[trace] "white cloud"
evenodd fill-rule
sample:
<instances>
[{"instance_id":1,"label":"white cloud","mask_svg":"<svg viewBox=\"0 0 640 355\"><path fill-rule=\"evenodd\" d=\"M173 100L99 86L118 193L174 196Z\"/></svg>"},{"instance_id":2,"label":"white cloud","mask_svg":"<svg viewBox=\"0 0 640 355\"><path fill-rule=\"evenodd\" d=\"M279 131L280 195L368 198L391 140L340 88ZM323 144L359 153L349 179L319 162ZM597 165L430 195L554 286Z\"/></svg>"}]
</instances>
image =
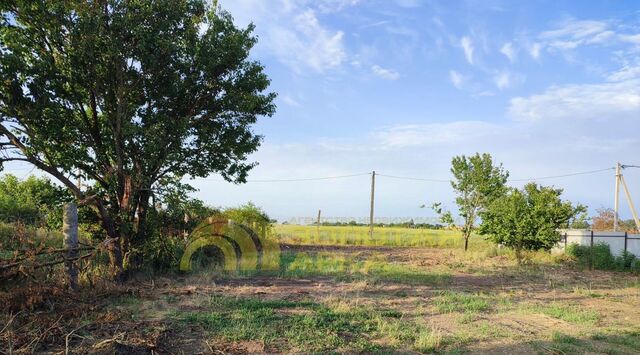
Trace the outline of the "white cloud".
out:
<instances>
[{"instance_id":1,"label":"white cloud","mask_svg":"<svg viewBox=\"0 0 640 355\"><path fill-rule=\"evenodd\" d=\"M515 61L516 53L515 49L513 46L511 42L507 42L501 47L500 52L504 55L509 59L509 61L513 63Z\"/></svg>"},{"instance_id":2,"label":"white cloud","mask_svg":"<svg viewBox=\"0 0 640 355\"><path fill-rule=\"evenodd\" d=\"M455 121L444 123L419 124L397 125L382 131L375 132L374 136L380 143L383 148L399 148L415 146L425 146L454 144L463 141L473 140L475 138L489 135L498 134L501 129L497 126L488 122L476 121Z\"/></svg>"},{"instance_id":3,"label":"white cloud","mask_svg":"<svg viewBox=\"0 0 640 355\"><path fill-rule=\"evenodd\" d=\"M568 38L574 40L581 40L587 38L591 38L605 31L609 28L609 24L603 21L585 20L570 20L565 22L562 26L556 29L542 32L539 36L542 39L548 39L552 40L562 38Z\"/></svg>"},{"instance_id":4,"label":"white cloud","mask_svg":"<svg viewBox=\"0 0 640 355\"><path fill-rule=\"evenodd\" d=\"M471 39L467 36L463 36L460 41L460 44L464 52L465 57L468 63L473 65L474 63L474 48Z\"/></svg>"},{"instance_id":5,"label":"white cloud","mask_svg":"<svg viewBox=\"0 0 640 355\"><path fill-rule=\"evenodd\" d=\"M316 0L316 4L321 12L336 12L348 7L354 6L360 3L360 0L322 0L318 1Z\"/></svg>"},{"instance_id":6,"label":"white cloud","mask_svg":"<svg viewBox=\"0 0 640 355\"><path fill-rule=\"evenodd\" d=\"M291 96L286 94L282 96L282 101L286 104L293 107L300 107L302 106L300 102Z\"/></svg>"},{"instance_id":7,"label":"white cloud","mask_svg":"<svg viewBox=\"0 0 640 355\"><path fill-rule=\"evenodd\" d=\"M640 64L632 65L626 64L620 69L608 74L605 78L609 81L624 81L640 77Z\"/></svg>"},{"instance_id":8,"label":"white cloud","mask_svg":"<svg viewBox=\"0 0 640 355\"><path fill-rule=\"evenodd\" d=\"M615 122L619 120L632 118L640 116L640 79L632 79L630 80L608 83L574 85L552 86L543 93L527 97L517 97L510 100L509 113L515 120L525 121L560 120L576 121L594 120Z\"/></svg>"},{"instance_id":9,"label":"white cloud","mask_svg":"<svg viewBox=\"0 0 640 355\"><path fill-rule=\"evenodd\" d=\"M230 10L239 24L244 25L250 22L255 22L257 34L260 38L256 50L265 50L271 55L297 72L311 71L319 73L341 66L347 59L347 53L344 42L344 31L331 29L321 23L316 15L316 11L323 12L337 11L347 6L355 5L359 1L351 0L296 1L286 0L281 0L273 4L262 1L252 0L236 0L234 1L221 1L223 8Z\"/></svg>"},{"instance_id":10,"label":"white cloud","mask_svg":"<svg viewBox=\"0 0 640 355\"><path fill-rule=\"evenodd\" d=\"M372 72L379 77L388 80L397 80L400 76L398 72L394 70L390 69L383 68L378 65L373 65L371 68Z\"/></svg>"},{"instance_id":11,"label":"white cloud","mask_svg":"<svg viewBox=\"0 0 640 355\"><path fill-rule=\"evenodd\" d=\"M464 81L464 77L458 72L454 70L450 70L449 73L450 79L452 83L457 89L461 89Z\"/></svg>"},{"instance_id":12,"label":"white cloud","mask_svg":"<svg viewBox=\"0 0 640 355\"><path fill-rule=\"evenodd\" d=\"M540 56L540 52L542 48L542 45L539 43L534 43L529 49L529 53L533 58L537 60Z\"/></svg>"},{"instance_id":13,"label":"white cloud","mask_svg":"<svg viewBox=\"0 0 640 355\"><path fill-rule=\"evenodd\" d=\"M520 74L514 73L504 70L494 76L494 82L499 90L507 89L522 83L524 81L524 77Z\"/></svg>"},{"instance_id":14,"label":"white cloud","mask_svg":"<svg viewBox=\"0 0 640 355\"><path fill-rule=\"evenodd\" d=\"M508 72L501 72L496 76L494 77L494 81L497 87L502 90L509 87L511 83L509 82L511 81L510 76Z\"/></svg>"},{"instance_id":15,"label":"white cloud","mask_svg":"<svg viewBox=\"0 0 640 355\"><path fill-rule=\"evenodd\" d=\"M555 29L542 32L538 35L538 39L543 47L553 50L570 50L587 45L609 45L621 43L625 43L640 44L640 34L634 33L625 33L629 29L618 25L610 21L584 20L579 20L571 19L566 21L560 26Z\"/></svg>"}]
</instances>

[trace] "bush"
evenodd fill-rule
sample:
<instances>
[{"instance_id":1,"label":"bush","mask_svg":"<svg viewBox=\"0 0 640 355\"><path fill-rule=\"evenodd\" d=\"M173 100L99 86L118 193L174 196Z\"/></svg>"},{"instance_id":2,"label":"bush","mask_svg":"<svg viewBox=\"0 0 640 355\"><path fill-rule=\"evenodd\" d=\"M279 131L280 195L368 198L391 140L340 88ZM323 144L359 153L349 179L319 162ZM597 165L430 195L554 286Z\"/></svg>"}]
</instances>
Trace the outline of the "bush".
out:
<instances>
[{"instance_id":1,"label":"bush","mask_svg":"<svg viewBox=\"0 0 640 355\"><path fill-rule=\"evenodd\" d=\"M625 251L619 256L614 256L611 252L609 245L602 242L598 242L593 247L574 244L567 246L566 253L575 258L579 265L583 267L588 267L591 265L594 269L603 270L630 271L640 272L640 260L638 260L634 254Z\"/></svg>"}]
</instances>

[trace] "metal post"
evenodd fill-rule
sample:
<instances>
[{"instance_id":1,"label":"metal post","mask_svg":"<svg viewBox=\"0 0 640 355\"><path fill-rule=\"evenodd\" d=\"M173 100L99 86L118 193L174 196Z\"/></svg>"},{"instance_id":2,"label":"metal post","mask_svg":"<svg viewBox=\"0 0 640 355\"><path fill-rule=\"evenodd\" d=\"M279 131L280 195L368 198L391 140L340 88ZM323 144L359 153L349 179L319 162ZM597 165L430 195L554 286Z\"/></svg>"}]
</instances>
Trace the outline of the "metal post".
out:
<instances>
[{"instance_id":1,"label":"metal post","mask_svg":"<svg viewBox=\"0 0 640 355\"><path fill-rule=\"evenodd\" d=\"M375 190L375 178L376 174L374 170L372 173L371 187L370 206L370 238L373 238L374 222L374 210Z\"/></svg>"},{"instance_id":2,"label":"metal post","mask_svg":"<svg viewBox=\"0 0 640 355\"><path fill-rule=\"evenodd\" d=\"M624 240L624 249L625 253L627 251L628 237L628 232L625 231Z\"/></svg>"},{"instance_id":3,"label":"metal post","mask_svg":"<svg viewBox=\"0 0 640 355\"><path fill-rule=\"evenodd\" d=\"M77 289L77 284L78 270L74 260L79 256L78 245L78 217L77 206L73 203L64 204L63 217L63 228L64 242L67 249L65 264L69 280L69 285L71 289Z\"/></svg>"},{"instance_id":4,"label":"metal post","mask_svg":"<svg viewBox=\"0 0 640 355\"><path fill-rule=\"evenodd\" d=\"M564 252L566 255L567 246L567 242L568 236L566 231L564 234Z\"/></svg>"},{"instance_id":5,"label":"metal post","mask_svg":"<svg viewBox=\"0 0 640 355\"><path fill-rule=\"evenodd\" d=\"M594 234L593 230L591 230L590 245L590 270L594 269L593 268L593 257L594 249L593 251L594 243Z\"/></svg>"}]
</instances>

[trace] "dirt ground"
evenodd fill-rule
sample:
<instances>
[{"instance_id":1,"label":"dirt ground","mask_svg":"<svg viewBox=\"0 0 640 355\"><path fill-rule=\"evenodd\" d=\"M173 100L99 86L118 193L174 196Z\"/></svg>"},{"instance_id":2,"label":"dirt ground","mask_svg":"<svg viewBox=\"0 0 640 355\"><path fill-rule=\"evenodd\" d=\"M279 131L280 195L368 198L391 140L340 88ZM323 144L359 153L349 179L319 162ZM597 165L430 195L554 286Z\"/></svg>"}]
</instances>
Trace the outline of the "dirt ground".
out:
<instances>
[{"instance_id":1,"label":"dirt ground","mask_svg":"<svg viewBox=\"0 0 640 355\"><path fill-rule=\"evenodd\" d=\"M0 353L22 353L179 354L268 353L308 352L304 347L295 347L285 336L268 342L258 339L230 339L206 328L200 323L177 322L176 314L194 314L211 312L207 302L213 296L271 301L311 302L335 309L358 308L398 313L402 321L418 324L436 338L431 347L421 348L404 343L403 337L387 335L380 330L367 341L381 346L377 351L411 353L423 352L507 354L522 353L636 353L640 351L640 282L636 274L580 270L570 264L538 264L519 266L502 255L478 261L463 255L458 250L352 246L305 246L283 245L283 252L295 255L340 255L352 260L364 260L383 257L386 263L432 272L449 273L445 284L420 284L365 278L343 280L332 275L312 274L293 277L285 275L222 276L216 273L196 273L189 275L140 277L121 286L104 286L74 294L67 291L48 292L35 310L7 309L0 319ZM285 317L311 312L305 308L287 307L275 310ZM346 346L338 352L371 352ZM467 301L457 301L454 295L469 295ZM339 334L347 344L357 341ZM474 311L473 302L479 302L483 306ZM5 295L5 305L12 301Z\"/></svg>"}]
</instances>

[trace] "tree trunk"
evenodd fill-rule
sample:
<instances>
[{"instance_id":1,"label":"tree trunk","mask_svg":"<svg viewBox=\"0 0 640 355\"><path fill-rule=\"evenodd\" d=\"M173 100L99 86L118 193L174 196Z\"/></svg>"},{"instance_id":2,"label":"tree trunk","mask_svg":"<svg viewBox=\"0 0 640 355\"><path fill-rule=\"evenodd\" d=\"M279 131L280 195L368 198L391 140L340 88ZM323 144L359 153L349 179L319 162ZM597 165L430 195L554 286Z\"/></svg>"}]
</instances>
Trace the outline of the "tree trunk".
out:
<instances>
[{"instance_id":1,"label":"tree trunk","mask_svg":"<svg viewBox=\"0 0 640 355\"><path fill-rule=\"evenodd\" d=\"M466 234L464 236L464 251L467 251L468 250L468 246L469 236L470 235Z\"/></svg>"},{"instance_id":2,"label":"tree trunk","mask_svg":"<svg viewBox=\"0 0 640 355\"><path fill-rule=\"evenodd\" d=\"M147 230L146 226L150 195L148 190L142 189L137 199L137 202L133 220L133 229L131 237L131 244L138 249L144 246L144 243L147 236ZM144 255L141 253L137 253L130 255L129 264L132 268L138 268L142 266Z\"/></svg>"},{"instance_id":3,"label":"tree trunk","mask_svg":"<svg viewBox=\"0 0 640 355\"><path fill-rule=\"evenodd\" d=\"M522 251L520 247L516 247L515 250L515 252L517 260L518 265L522 265Z\"/></svg>"},{"instance_id":4,"label":"tree trunk","mask_svg":"<svg viewBox=\"0 0 640 355\"><path fill-rule=\"evenodd\" d=\"M122 248L121 245L121 239L117 236L107 236L106 247L108 251L110 264L110 272L113 279L118 282L123 282L125 278L124 269Z\"/></svg>"},{"instance_id":5,"label":"tree trunk","mask_svg":"<svg viewBox=\"0 0 640 355\"><path fill-rule=\"evenodd\" d=\"M109 266L111 275L114 280L120 282L124 281L125 276L124 273L124 269L122 245L122 240L120 231L109 212L105 207L103 201L99 200L94 200L92 204L96 211L105 231L107 234L104 244L108 252L110 264Z\"/></svg>"}]
</instances>

